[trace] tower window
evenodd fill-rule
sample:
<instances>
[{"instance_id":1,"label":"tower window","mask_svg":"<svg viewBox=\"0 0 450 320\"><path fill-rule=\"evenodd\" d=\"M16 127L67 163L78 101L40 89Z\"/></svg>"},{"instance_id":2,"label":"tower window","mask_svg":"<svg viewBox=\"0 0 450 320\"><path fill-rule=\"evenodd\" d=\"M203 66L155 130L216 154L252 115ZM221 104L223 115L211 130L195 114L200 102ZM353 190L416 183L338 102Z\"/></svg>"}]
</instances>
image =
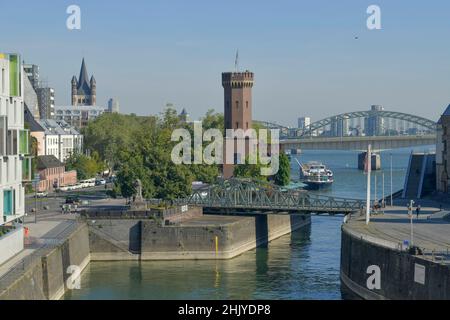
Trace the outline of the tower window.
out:
<instances>
[{"instance_id":1,"label":"tower window","mask_svg":"<svg viewBox=\"0 0 450 320\"><path fill-rule=\"evenodd\" d=\"M249 128L248 123L247 121L246 123L246 129L248 129Z\"/></svg>"},{"instance_id":2,"label":"tower window","mask_svg":"<svg viewBox=\"0 0 450 320\"><path fill-rule=\"evenodd\" d=\"M239 128L239 122L236 122L236 128Z\"/></svg>"},{"instance_id":3,"label":"tower window","mask_svg":"<svg viewBox=\"0 0 450 320\"><path fill-rule=\"evenodd\" d=\"M246 103L246 108L248 109L249 104L247 100Z\"/></svg>"},{"instance_id":4,"label":"tower window","mask_svg":"<svg viewBox=\"0 0 450 320\"><path fill-rule=\"evenodd\" d=\"M239 101L236 101L236 109L240 108L239 107Z\"/></svg>"}]
</instances>

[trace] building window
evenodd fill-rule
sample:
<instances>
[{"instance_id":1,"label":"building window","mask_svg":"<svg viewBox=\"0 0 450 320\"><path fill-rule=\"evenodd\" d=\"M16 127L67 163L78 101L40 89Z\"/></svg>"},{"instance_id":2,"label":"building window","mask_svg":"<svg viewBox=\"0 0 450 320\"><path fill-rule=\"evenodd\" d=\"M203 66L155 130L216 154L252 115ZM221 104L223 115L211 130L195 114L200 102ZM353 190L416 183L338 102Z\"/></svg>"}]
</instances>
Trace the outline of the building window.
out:
<instances>
[{"instance_id":1,"label":"building window","mask_svg":"<svg viewBox=\"0 0 450 320\"><path fill-rule=\"evenodd\" d=\"M246 103L246 108L248 109L249 104L247 100Z\"/></svg>"},{"instance_id":2,"label":"building window","mask_svg":"<svg viewBox=\"0 0 450 320\"><path fill-rule=\"evenodd\" d=\"M246 129L249 129L249 126L247 121L246 124Z\"/></svg>"},{"instance_id":3,"label":"building window","mask_svg":"<svg viewBox=\"0 0 450 320\"><path fill-rule=\"evenodd\" d=\"M239 107L239 101L236 101L236 109L240 108Z\"/></svg>"},{"instance_id":4,"label":"building window","mask_svg":"<svg viewBox=\"0 0 450 320\"><path fill-rule=\"evenodd\" d=\"M239 128L239 122L236 122L236 129Z\"/></svg>"},{"instance_id":5,"label":"building window","mask_svg":"<svg viewBox=\"0 0 450 320\"><path fill-rule=\"evenodd\" d=\"M3 215L7 216L11 216L13 213L13 191L11 190L4 190L4 195L3 204Z\"/></svg>"}]
</instances>

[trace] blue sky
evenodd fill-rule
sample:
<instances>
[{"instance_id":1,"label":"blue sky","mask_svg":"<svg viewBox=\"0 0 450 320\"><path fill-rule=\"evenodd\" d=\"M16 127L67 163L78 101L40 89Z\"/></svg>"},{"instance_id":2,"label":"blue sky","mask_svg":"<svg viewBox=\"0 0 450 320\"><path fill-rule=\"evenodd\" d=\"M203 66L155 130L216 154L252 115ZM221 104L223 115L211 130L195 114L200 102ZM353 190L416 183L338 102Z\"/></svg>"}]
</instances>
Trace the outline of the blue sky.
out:
<instances>
[{"instance_id":1,"label":"blue sky","mask_svg":"<svg viewBox=\"0 0 450 320\"><path fill-rule=\"evenodd\" d=\"M412 113L436 120L450 102L450 20L448 16L450 5L449 1L370 1L360 0L332 1L318 0L312 1L290 0L269 1L257 0L238 1L192 0L132 0L128 1L96 0L71 0L9 1L1 0L0 5L1 52L20 52L27 63L39 64L42 78L56 89L56 105L67 105L70 101L70 80L73 75L78 75L82 57L86 58L88 72L97 78L98 105L105 105L109 97L118 97L123 113L158 114L169 101L180 109L185 106L194 118L204 114L210 108L223 112L223 91L220 81L222 71L233 71L235 52L239 48L240 68L255 72L254 101L254 119L275 121L287 125L295 125L297 116L310 116L315 120L343 112L369 109L371 104L382 104L389 110ZM66 27L66 8L72 4L80 5L82 14L82 30L69 31ZM367 7L372 4L381 6L382 30L369 31L366 26Z\"/></svg>"}]
</instances>

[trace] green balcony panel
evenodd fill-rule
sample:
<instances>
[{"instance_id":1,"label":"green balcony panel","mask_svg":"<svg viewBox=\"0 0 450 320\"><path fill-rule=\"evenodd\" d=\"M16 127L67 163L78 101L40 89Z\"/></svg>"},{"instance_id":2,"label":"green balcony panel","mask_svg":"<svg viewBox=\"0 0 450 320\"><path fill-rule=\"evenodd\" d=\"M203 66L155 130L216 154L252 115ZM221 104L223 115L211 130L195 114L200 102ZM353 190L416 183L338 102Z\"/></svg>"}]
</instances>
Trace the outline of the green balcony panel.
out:
<instances>
[{"instance_id":1,"label":"green balcony panel","mask_svg":"<svg viewBox=\"0 0 450 320\"><path fill-rule=\"evenodd\" d=\"M21 154L25 155L29 154L29 131L27 130L20 130L19 141L19 154Z\"/></svg>"},{"instance_id":2,"label":"green balcony panel","mask_svg":"<svg viewBox=\"0 0 450 320\"><path fill-rule=\"evenodd\" d=\"M12 54L9 56L10 64L10 96L16 96L16 97L21 95L20 80L20 57L17 55Z\"/></svg>"},{"instance_id":3,"label":"green balcony panel","mask_svg":"<svg viewBox=\"0 0 450 320\"><path fill-rule=\"evenodd\" d=\"M25 157L22 161L22 181L31 181L32 179L32 158L30 157Z\"/></svg>"}]
</instances>

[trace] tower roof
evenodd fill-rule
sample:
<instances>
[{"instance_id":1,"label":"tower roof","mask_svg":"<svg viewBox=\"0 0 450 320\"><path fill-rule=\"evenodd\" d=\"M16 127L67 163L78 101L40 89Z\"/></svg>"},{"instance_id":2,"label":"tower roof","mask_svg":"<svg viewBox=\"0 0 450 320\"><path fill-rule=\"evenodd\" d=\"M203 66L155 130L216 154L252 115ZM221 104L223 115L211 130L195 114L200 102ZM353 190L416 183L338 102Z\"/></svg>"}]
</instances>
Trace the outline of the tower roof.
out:
<instances>
[{"instance_id":1,"label":"tower roof","mask_svg":"<svg viewBox=\"0 0 450 320\"><path fill-rule=\"evenodd\" d=\"M450 105L449 105L442 115L445 116L450 116Z\"/></svg>"},{"instance_id":2,"label":"tower roof","mask_svg":"<svg viewBox=\"0 0 450 320\"><path fill-rule=\"evenodd\" d=\"M89 79L85 62L84 58L83 58L80 72L77 90L78 90L78 94L82 94L89 95L91 94L91 90L89 82Z\"/></svg>"}]
</instances>

